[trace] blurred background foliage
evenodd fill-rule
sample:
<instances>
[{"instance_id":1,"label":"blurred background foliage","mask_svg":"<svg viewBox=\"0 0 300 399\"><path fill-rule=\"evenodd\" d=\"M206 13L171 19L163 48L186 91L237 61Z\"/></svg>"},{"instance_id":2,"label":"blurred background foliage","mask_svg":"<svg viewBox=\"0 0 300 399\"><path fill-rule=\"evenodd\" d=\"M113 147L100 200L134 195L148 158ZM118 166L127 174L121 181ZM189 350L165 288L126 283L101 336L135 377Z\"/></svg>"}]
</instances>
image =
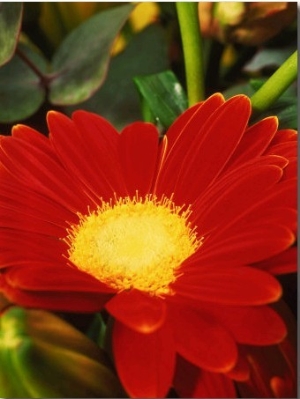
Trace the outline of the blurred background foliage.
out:
<instances>
[{"instance_id":1,"label":"blurred background foliage","mask_svg":"<svg viewBox=\"0 0 300 399\"><path fill-rule=\"evenodd\" d=\"M154 122L163 130L187 107L184 62L175 3L61 2L45 2L27 3L2 3L0 10L0 44L5 43L0 48L0 132L8 135L14 123L27 123L46 134L45 113L50 109L60 110L68 114L78 108L92 111L102 115L112 122L119 130L132 121L142 119ZM202 31L205 65L205 78L206 96L217 91L223 92L226 98L239 92L251 96L263 83L297 48L297 2L271 2L247 3L241 2L200 2L199 7L199 18ZM297 128L296 85L292 85L265 115L277 113L281 127Z\"/></svg>"}]
</instances>

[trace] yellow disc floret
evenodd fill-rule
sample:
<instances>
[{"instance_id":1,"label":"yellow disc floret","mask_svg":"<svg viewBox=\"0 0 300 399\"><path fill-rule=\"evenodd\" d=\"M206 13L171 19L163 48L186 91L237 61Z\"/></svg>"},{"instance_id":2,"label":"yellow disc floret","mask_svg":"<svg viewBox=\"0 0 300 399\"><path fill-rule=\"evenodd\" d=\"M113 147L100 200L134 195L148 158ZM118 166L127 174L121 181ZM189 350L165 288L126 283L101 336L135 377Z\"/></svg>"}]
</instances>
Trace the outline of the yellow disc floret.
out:
<instances>
[{"instance_id":1,"label":"yellow disc floret","mask_svg":"<svg viewBox=\"0 0 300 399\"><path fill-rule=\"evenodd\" d=\"M81 270L86 272L117 290L127 290L133 288L155 295L170 294L169 284L176 280L181 263L196 251L203 241L198 239L195 230L191 228L188 219L191 212L188 207L184 212L183 207L175 206L172 200L165 198L159 201L155 196L148 196L144 199L136 196L132 198L128 197L109 202L104 202L94 211L86 215L79 215L79 223L68 230L69 234L65 240L69 247L68 253L70 261Z\"/></svg>"}]
</instances>

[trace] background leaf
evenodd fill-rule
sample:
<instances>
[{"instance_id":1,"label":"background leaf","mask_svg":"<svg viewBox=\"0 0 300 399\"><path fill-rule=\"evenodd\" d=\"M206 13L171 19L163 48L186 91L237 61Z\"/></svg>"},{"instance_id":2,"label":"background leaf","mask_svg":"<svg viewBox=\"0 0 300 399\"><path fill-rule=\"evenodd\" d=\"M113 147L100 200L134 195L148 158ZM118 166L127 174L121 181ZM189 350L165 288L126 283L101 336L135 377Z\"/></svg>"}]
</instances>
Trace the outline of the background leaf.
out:
<instances>
[{"instance_id":1,"label":"background leaf","mask_svg":"<svg viewBox=\"0 0 300 399\"><path fill-rule=\"evenodd\" d=\"M0 5L0 66L4 64L9 61L12 57L14 53L16 47L22 20L22 10L23 8L22 3L8 2L1 2Z\"/></svg>"},{"instance_id":2,"label":"background leaf","mask_svg":"<svg viewBox=\"0 0 300 399\"><path fill-rule=\"evenodd\" d=\"M67 105L80 103L90 97L99 87L104 81L107 70L110 57L110 51L116 36L128 17L134 6L130 4L126 4L97 14L82 24L68 35L54 55L52 62L53 78L50 84L50 102L57 105Z\"/></svg>"},{"instance_id":3,"label":"background leaf","mask_svg":"<svg viewBox=\"0 0 300 399\"><path fill-rule=\"evenodd\" d=\"M141 94L147 103L155 119L159 121L163 127L168 128L173 122L183 111L187 109L188 105L187 97L181 85L172 71L169 70L158 74L135 78L135 82Z\"/></svg>"},{"instance_id":4,"label":"background leaf","mask_svg":"<svg viewBox=\"0 0 300 399\"><path fill-rule=\"evenodd\" d=\"M255 123L264 118L270 116L277 116L279 121L279 128L282 129L289 128L293 129L297 129L298 123L297 98L296 87L292 84L286 91L267 111L261 112L251 117L250 122L251 124ZM233 86L229 89L223 92L224 97L228 99L233 96L239 94L244 94L250 97L263 85L266 79L251 79L248 83L240 85Z\"/></svg>"},{"instance_id":5,"label":"background leaf","mask_svg":"<svg viewBox=\"0 0 300 399\"><path fill-rule=\"evenodd\" d=\"M142 120L139 95L133 80L134 76L139 75L145 75L160 72L168 68L168 49L166 39L162 28L157 25L152 25L133 37L123 52L115 56L111 61L107 77L103 85L90 99L80 105L80 108L93 112L95 112L108 119L116 128L120 130L126 125L136 120ZM69 107L68 112L70 113L78 107Z\"/></svg>"},{"instance_id":6,"label":"background leaf","mask_svg":"<svg viewBox=\"0 0 300 399\"><path fill-rule=\"evenodd\" d=\"M13 58L6 64L0 68L0 122L5 123L9 123L24 119L35 113L43 103L45 99L45 89L41 84L40 79L19 56L18 54L15 54ZM21 49L31 61L35 65L42 71L46 72L48 66L46 60L40 55L27 46L23 45L19 45Z\"/></svg>"},{"instance_id":7,"label":"background leaf","mask_svg":"<svg viewBox=\"0 0 300 399\"><path fill-rule=\"evenodd\" d=\"M282 96L279 100L266 111L260 114L256 117L251 120L251 123L254 123L259 120L266 117L276 115L279 121L279 129L297 129L298 125L298 116L297 97L290 97L286 96L284 97Z\"/></svg>"},{"instance_id":8,"label":"background leaf","mask_svg":"<svg viewBox=\"0 0 300 399\"><path fill-rule=\"evenodd\" d=\"M231 97L235 95L242 94L244 94L250 97L254 94L256 90L255 89L251 84L247 83L241 83L243 84L239 84L231 86L231 87L221 93L224 95L225 99L229 99Z\"/></svg>"},{"instance_id":9,"label":"background leaf","mask_svg":"<svg viewBox=\"0 0 300 399\"><path fill-rule=\"evenodd\" d=\"M297 129L298 125L297 88L295 84L292 84L270 108L262 113L258 114L260 119L266 117L276 115L279 121L279 128L282 129L289 128L293 129ZM266 79L253 79L249 81L250 86L256 91L265 83ZM253 117L253 121L260 120L256 117Z\"/></svg>"},{"instance_id":10,"label":"background leaf","mask_svg":"<svg viewBox=\"0 0 300 399\"><path fill-rule=\"evenodd\" d=\"M280 48L277 47L273 48L263 48L255 54L255 56L250 60L251 61L244 66L244 71L249 72L256 72L268 67L278 68L281 65L292 55L295 50L295 46L286 46L288 47Z\"/></svg>"},{"instance_id":11,"label":"background leaf","mask_svg":"<svg viewBox=\"0 0 300 399\"><path fill-rule=\"evenodd\" d=\"M74 397L124 397L123 389L111 369L104 353L98 346L77 330L63 320L51 313L40 310L28 310L18 307L11 307L2 314L0 320L0 396L5 397L51 398Z\"/></svg>"}]
</instances>

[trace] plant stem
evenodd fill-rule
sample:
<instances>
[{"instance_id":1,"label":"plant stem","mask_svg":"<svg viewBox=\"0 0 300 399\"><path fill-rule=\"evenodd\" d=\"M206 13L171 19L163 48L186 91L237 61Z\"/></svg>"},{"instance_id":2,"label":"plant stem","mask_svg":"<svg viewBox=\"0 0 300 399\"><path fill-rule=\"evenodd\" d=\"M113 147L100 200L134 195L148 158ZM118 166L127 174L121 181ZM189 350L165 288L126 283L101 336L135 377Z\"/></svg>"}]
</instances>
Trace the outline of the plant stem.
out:
<instances>
[{"instance_id":1,"label":"plant stem","mask_svg":"<svg viewBox=\"0 0 300 399\"><path fill-rule=\"evenodd\" d=\"M296 79L297 77L297 51L295 51L280 67L265 83L251 98L251 101L254 112L261 112L267 110Z\"/></svg>"},{"instance_id":2,"label":"plant stem","mask_svg":"<svg viewBox=\"0 0 300 399\"><path fill-rule=\"evenodd\" d=\"M18 46L16 49L16 54L28 65L30 69L32 69L35 74L39 77L42 82L44 81L45 77L44 75L37 67L27 56Z\"/></svg>"},{"instance_id":3,"label":"plant stem","mask_svg":"<svg viewBox=\"0 0 300 399\"><path fill-rule=\"evenodd\" d=\"M47 88L49 82L49 78L39 70L39 69L29 58L19 47L17 47L16 52L16 53L31 70L40 78L40 81L43 87Z\"/></svg>"},{"instance_id":4,"label":"plant stem","mask_svg":"<svg viewBox=\"0 0 300 399\"><path fill-rule=\"evenodd\" d=\"M205 95L204 80L204 68L203 55L202 40L200 32L198 13L198 2L176 2L176 6L182 41L184 57L186 78L188 96L189 106L190 106L204 99Z\"/></svg>"}]
</instances>

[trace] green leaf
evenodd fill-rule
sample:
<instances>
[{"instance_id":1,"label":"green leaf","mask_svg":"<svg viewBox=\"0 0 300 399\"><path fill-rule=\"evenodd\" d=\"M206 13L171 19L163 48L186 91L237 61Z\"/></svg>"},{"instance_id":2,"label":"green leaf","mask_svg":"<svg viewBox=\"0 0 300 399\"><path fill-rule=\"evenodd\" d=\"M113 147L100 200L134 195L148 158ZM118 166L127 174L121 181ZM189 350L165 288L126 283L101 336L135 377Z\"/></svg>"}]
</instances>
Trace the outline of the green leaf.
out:
<instances>
[{"instance_id":1,"label":"green leaf","mask_svg":"<svg viewBox=\"0 0 300 399\"><path fill-rule=\"evenodd\" d=\"M298 108L297 103L294 101L289 104L284 105L282 108L277 114L279 121L279 128L281 129L285 129L289 128L297 130L298 126Z\"/></svg>"},{"instance_id":2,"label":"green leaf","mask_svg":"<svg viewBox=\"0 0 300 399\"><path fill-rule=\"evenodd\" d=\"M274 115L278 117L279 123L279 128L282 129L288 128L297 129L298 124L297 121L298 117L297 106L297 90L296 85L293 84L286 90L276 102L267 110L258 114L257 117L252 117L251 122L257 121L265 117L272 116ZM265 83L266 79L251 79L248 84L256 91Z\"/></svg>"},{"instance_id":3,"label":"green leaf","mask_svg":"<svg viewBox=\"0 0 300 399\"><path fill-rule=\"evenodd\" d=\"M261 112L256 115L251 117L250 124L253 124L266 117L271 116L277 116L279 121L279 128L282 129L289 128L293 129L297 129L297 98L296 87L292 84L274 105L271 106L267 111ZM249 82L244 84L233 86L222 93L226 100L233 96L239 94L244 94L250 97L263 85L266 79L251 79Z\"/></svg>"},{"instance_id":4,"label":"green leaf","mask_svg":"<svg viewBox=\"0 0 300 399\"><path fill-rule=\"evenodd\" d=\"M298 123L298 110L296 96L294 97L286 96L282 96L277 102L266 111L261 113L257 116L250 120L252 124L266 117L274 115L278 117L279 123L279 129L297 129Z\"/></svg>"},{"instance_id":5,"label":"green leaf","mask_svg":"<svg viewBox=\"0 0 300 399\"><path fill-rule=\"evenodd\" d=\"M243 83L243 84L234 85L225 90L222 94L223 94L226 100L232 97L232 96L240 94L244 94L250 97L254 94L256 90L255 89L251 84L247 83ZM255 84L258 85L258 83Z\"/></svg>"},{"instance_id":6,"label":"green leaf","mask_svg":"<svg viewBox=\"0 0 300 399\"><path fill-rule=\"evenodd\" d=\"M21 26L22 16L22 10L23 8L22 3L8 2L1 2L0 5L0 66L8 62L12 57L14 53L16 47Z\"/></svg>"},{"instance_id":7,"label":"green leaf","mask_svg":"<svg viewBox=\"0 0 300 399\"><path fill-rule=\"evenodd\" d=\"M187 97L181 85L172 71L167 71L157 74L143 77L139 76L134 79L140 93L147 103L155 119L159 121L164 128L168 128L181 113L187 109L188 105Z\"/></svg>"},{"instance_id":8,"label":"green leaf","mask_svg":"<svg viewBox=\"0 0 300 399\"><path fill-rule=\"evenodd\" d=\"M105 343L106 334L107 328L107 326L102 317L101 313L97 313L94 317L93 321L89 327L88 331L87 332L87 336L100 347L103 348Z\"/></svg>"},{"instance_id":9,"label":"green leaf","mask_svg":"<svg viewBox=\"0 0 300 399\"><path fill-rule=\"evenodd\" d=\"M28 397L35 398L50 397L54 398L69 397L123 397L124 393L119 382L109 367L103 352L100 348L72 326L53 314L40 310L27 310L17 307L11 307L3 313L0 319L0 397Z\"/></svg>"},{"instance_id":10,"label":"green leaf","mask_svg":"<svg viewBox=\"0 0 300 399\"><path fill-rule=\"evenodd\" d=\"M100 114L107 119L119 130L120 130L130 123L137 120L142 120L142 115L140 107L140 98L133 80L134 76L139 75L145 75L157 73L168 69L168 48L163 28L158 25L152 25L132 37L128 45L123 52L112 58L107 77L103 85L90 99L80 105L80 108ZM68 107L68 113L79 107Z\"/></svg>"},{"instance_id":11,"label":"green leaf","mask_svg":"<svg viewBox=\"0 0 300 399\"><path fill-rule=\"evenodd\" d=\"M285 62L293 53L296 49L294 44L292 46L272 48L265 47L261 50L257 52L257 53L251 60L243 69L247 72L256 72L264 68L272 67L277 68Z\"/></svg>"},{"instance_id":12,"label":"green leaf","mask_svg":"<svg viewBox=\"0 0 300 399\"><path fill-rule=\"evenodd\" d=\"M104 81L107 71L110 58L110 54L111 48L116 37L134 7L131 3L96 14L70 33L62 43L53 57L52 64L53 71L49 97L51 103L58 105L70 105L79 103L90 97L100 86Z\"/></svg>"},{"instance_id":13,"label":"green leaf","mask_svg":"<svg viewBox=\"0 0 300 399\"><path fill-rule=\"evenodd\" d=\"M26 63L20 58L18 54L15 54L13 58L6 64L0 68L0 122L5 123L12 123L27 118L36 112L44 101L46 93L45 94L45 89L41 84L40 79ZM42 71L46 72L47 68L47 62L41 55L35 52L30 48L20 44L20 49L24 52L30 61Z\"/></svg>"}]
</instances>

